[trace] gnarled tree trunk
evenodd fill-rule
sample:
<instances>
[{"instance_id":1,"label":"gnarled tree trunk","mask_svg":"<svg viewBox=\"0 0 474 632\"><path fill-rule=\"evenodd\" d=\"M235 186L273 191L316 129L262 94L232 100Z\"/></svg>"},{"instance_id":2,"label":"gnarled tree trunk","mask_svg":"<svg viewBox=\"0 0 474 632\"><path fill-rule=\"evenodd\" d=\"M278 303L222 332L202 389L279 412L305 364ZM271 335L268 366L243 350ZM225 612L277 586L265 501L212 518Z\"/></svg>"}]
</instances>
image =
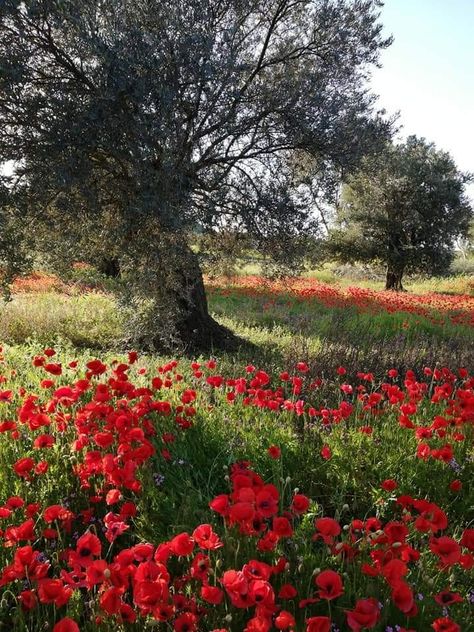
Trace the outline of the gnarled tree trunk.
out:
<instances>
[{"instance_id":1,"label":"gnarled tree trunk","mask_svg":"<svg viewBox=\"0 0 474 632\"><path fill-rule=\"evenodd\" d=\"M386 283L385 290L401 291L405 291L402 283L402 279L404 271L404 266L400 264L392 263L388 263L387 267L386 278Z\"/></svg>"},{"instance_id":2,"label":"gnarled tree trunk","mask_svg":"<svg viewBox=\"0 0 474 632\"><path fill-rule=\"evenodd\" d=\"M243 342L229 330L215 321L209 313L202 273L196 254L186 247L183 251L184 255L180 264L180 270L176 271L180 283L176 290L176 299L179 310L178 322L176 324L176 329L181 342L186 349L191 350L209 351L217 348L221 349L234 350Z\"/></svg>"},{"instance_id":3,"label":"gnarled tree trunk","mask_svg":"<svg viewBox=\"0 0 474 632\"><path fill-rule=\"evenodd\" d=\"M120 263L118 258L112 257L108 258L104 257L99 263L97 267L100 272L106 276L113 278L120 278Z\"/></svg>"}]
</instances>

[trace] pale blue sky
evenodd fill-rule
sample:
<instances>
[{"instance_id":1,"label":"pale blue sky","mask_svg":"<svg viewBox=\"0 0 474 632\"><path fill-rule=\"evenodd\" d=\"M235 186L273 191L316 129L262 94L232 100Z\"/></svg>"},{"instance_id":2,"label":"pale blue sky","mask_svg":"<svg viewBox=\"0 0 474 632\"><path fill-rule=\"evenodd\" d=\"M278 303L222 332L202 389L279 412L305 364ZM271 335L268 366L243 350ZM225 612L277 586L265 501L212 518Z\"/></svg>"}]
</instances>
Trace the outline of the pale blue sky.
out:
<instances>
[{"instance_id":1,"label":"pale blue sky","mask_svg":"<svg viewBox=\"0 0 474 632\"><path fill-rule=\"evenodd\" d=\"M379 104L392 113L400 109L400 122L403 126L402 136L414 133L436 143L438 147L450 152L460 168L474 173L474 0L385 0L381 18L386 34L393 34L394 43L382 53L382 69L374 71L372 85L374 92L380 95Z\"/></svg>"}]
</instances>

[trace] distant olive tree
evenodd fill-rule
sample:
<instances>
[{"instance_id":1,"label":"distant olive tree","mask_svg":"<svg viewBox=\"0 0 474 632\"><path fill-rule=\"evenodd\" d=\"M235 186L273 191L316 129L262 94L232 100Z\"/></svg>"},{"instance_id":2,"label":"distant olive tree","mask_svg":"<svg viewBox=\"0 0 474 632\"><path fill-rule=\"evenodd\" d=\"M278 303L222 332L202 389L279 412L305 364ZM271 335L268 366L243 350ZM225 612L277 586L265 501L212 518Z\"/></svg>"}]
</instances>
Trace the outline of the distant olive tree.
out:
<instances>
[{"instance_id":1,"label":"distant olive tree","mask_svg":"<svg viewBox=\"0 0 474 632\"><path fill-rule=\"evenodd\" d=\"M456 247L459 251L463 259L465 259L474 253L474 219L472 219L470 223L468 231L464 234L459 236L456 242Z\"/></svg>"},{"instance_id":2,"label":"distant olive tree","mask_svg":"<svg viewBox=\"0 0 474 632\"><path fill-rule=\"evenodd\" d=\"M190 246L196 232L240 231L252 238L254 247L284 262L304 254L294 237L318 230L310 204L296 193L288 157L298 150L324 162L351 170L365 153L389 137L391 124L373 111L374 99L367 90L368 72L389 40L382 37L378 18L382 3L376 0L132 0L38 0L32 1L4 0L0 5L0 161L14 161L14 175L0 177L8 195L3 207L14 208L35 238L35 245L56 267L75 260L88 261L120 277L121 296L129 308L129 327L140 343L160 347L166 340L201 349L230 341L229 334L209 316L198 257Z\"/></svg>"},{"instance_id":3,"label":"distant olive tree","mask_svg":"<svg viewBox=\"0 0 474 632\"><path fill-rule=\"evenodd\" d=\"M456 239L467 234L472 216L472 210L464 188L471 177L460 172L450 155L422 139L412 136L404 143L387 146L386 151L374 158L365 159L362 168L349 179L343 191L337 225L331 232L329 243L330 252L345 262L375 262L386 264L386 289L403 290L402 278L405 272L423 272L431 275L446 272L453 258Z\"/></svg>"}]
</instances>

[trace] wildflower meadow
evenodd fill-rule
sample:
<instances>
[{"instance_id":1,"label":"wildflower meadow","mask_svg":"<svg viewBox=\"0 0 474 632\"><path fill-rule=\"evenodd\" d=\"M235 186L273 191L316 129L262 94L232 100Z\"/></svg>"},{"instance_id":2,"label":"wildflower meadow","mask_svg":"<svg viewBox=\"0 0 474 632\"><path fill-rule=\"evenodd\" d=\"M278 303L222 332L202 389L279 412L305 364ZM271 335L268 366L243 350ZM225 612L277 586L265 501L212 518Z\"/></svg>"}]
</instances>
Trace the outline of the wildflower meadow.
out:
<instances>
[{"instance_id":1,"label":"wildflower meadow","mask_svg":"<svg viewBox=\"0 0 474 632\"><path fill-rule=\"evenodd\" d=\"M473 471L474 378L466 366L429 364L401 370L390 364L376 374L354 364L322 365L317 356L274 358L263 354L169 359L130 351L126 355L105 349L98 353L61 341L46 347L31 340L3 345L0 362L0 629L24 631L158 630L231 632L380 630L453 632L469 629L474 599L474 544L472 479ZM336 294L315 284L311 297L302 296L307 309L318 299L325 309L340 309L336 301L350 301L360 310L382 311L402 326L407 314L418 322L449 320L451 328L472 328L472 297L434 297L385 296L363 290ZM239 283L252 301L259 301L262 320L269 309L268 301L287 301L289 295L250 290L245 278ZM216 306L238 300L226 284L219 286Z\"/></svg>"},{"instance_id":2,"label":"wildflower meadow","mask_svg":"<svg viewBox=\"0 0 474 632\"><path fill-rule=\"evenodd\" d=\"M473 0L0 0L0 632L474 632L474 179L472 123Z\"/></svg>"}]
</instances>

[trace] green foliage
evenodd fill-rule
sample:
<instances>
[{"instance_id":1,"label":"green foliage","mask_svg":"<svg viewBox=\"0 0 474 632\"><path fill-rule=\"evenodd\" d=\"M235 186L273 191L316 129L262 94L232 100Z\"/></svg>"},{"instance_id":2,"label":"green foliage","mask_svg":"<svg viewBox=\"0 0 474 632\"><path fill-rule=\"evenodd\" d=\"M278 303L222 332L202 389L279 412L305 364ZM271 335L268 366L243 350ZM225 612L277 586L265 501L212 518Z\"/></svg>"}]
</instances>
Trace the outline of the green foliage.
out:
<instances>
[{"instance_id":1,"label":"green foliage","mask_svg":"<svg viewBox=\"0 0 474 632\"><path fill-rule=\"evenodd\" d=\"M430 361L447 365L454 352L461 364L468 366L473 362L470 327L452 324L449 319L435 312L437 323L416 314L379 312L375 314L358 311L356 306L328 307L317 300L299 301L289 294L282 294L277 300L265 294L247 295L230 291L210 291L209 302L211 314L221 323L255 346L249 349L243 347L236 353L218 354L231 366L238 362L255 361L257 357L273 366L289 362L296 356L316 362L323 370L332 371L340 365L357 367L364 366L364 370L381 370L390 362L400 367L421 366ZM47 345L64 344L79 348L106 349L120 349L128 346L124 312L119 309L112 296L94 292L68 296L59 293L44 292L36 294L15 295L12 301L0 306L0 340L12 344L20 344L30 340ZM128 318L135 318L135 325L140 334L140 321L147 313L127 314Z\"/></svg>"},{"instance_id":2,"label":"green foliage","mask_svg":"<svg viewBox=\"0 0 474 632\"><path fill-rule=\"evenodd\" d=\"M27 233L55 268L65 268L74 260L98 264L108 257L118 260L124 283L117 286L132 308L143 312L144 294L149 302L139 326L153 344L177 336L189 344L213 342L204 338L213 329L201 291L198 261L191 262L186 245L189 234L231 228L248 234L255 246L279 260L296 259L304 250L304 242L297 248L295 238L315 231L311 202L298 192L289 158L295 150L314 157L320 165L352 168L368 150L390 134L391 123L380 118L373 110L374 98L366 89L367 68L378 61L379 51L391 42L382 38L378 2L342 2L338 0L261 0L251 3L215 0L138 0L132 5L121 0L105 3L44 0L22 3L4 0L0 12L0 162L13 161L14 174L0 176L0 185L7 198L0 205L15 209L18 218L28 218ZM197 286L183 280L183 271L189 268ZM157 331L153 314L166 315ZM136 328L132 321L131 334L137 343ZM173 325L168 333L165 321Z\"/></svg>"},{"instance_id":3,"label":"green foliage","mask_svg":"<svg viewBox=\"0 0 474 632\"><path fill-rule=\"evenodd\" d=\"M376 158L366 160L360 172L349 179L344 190L338 218L339 227L331 231L330 250L343 261L376 262L387 264L387 289L402 289L401 279L404 272L443 273L448 269L454 255L455 239L467 233L472 214L472 210L465 193L465 185L470 178L459 172L449 154L436 149L434 145L412 136L403 144L387 146L385 152Z\"/></svg>"},{"instance_id":4,"label":"green foliage","mask_svg":"<svg viewBox=\"0 0 474 632\"><path fill-rule=\"evenodd\" d=\"M62 340L76 347L109 348L115 346L123 337L123 324L116 305L110 298L101 294L90 293L77 296L62 296L56 293L37 293L39 294L15 296L11 302L0 305L0 339L11 344L21 344L28 340L34 340L45 345L57 344L58 340Z\"/></svg>"},{"instance_id":5,"label":"green foliage","mask_svg":"<svg viewBox=\"0 0 474 632\"><path fill-rule=\"evenodd\" d=\"M25 272L29 271L32 261L30 248L31 242L26 233L24 223L20 217L16 214L14 209L7 203L8 193L6 189L0 181L0 286L2 290L4 298L9 298L10 294L10 285L14 278Z\"/></svg>"},{"instance_id":6,"label":"green foliage","mask_svg":"<svg viewBox=\"0 0 474 632\"><path fill-rule=\"evenodd\" d=\"M288 562L285 572L274 580L277 586L289 582L297 588L300 598L314 595L315 569L333 568L343 575L344 594L332 607L325 599L302 609L287 601L302 630L308 613L329 614L335 621L344 621L344 610L353 607L357 598L376 595L383 604L378 631L407 619L390 601L390 591L383 578L370 578L359 570L364 560L373 564L372 550L362 534L357 537L364 542L356 558L343 558L335 549L313 539L315 518L333 517L344 530L341 540L354 546L356 541L346 537L352 521L375 517L384 523L404 517L410 527L410 516L403 514L395 498L406 494L438 504L450 519L446 534L458 541L464 528L471 523L473 495L468 486L473 474L472 429L468 423L445 428L450 434L426 439L433 448L452 442L454 462L416 457L418 441L414 431L400 425L400 407L386 402L371 408L366 405L367 397L389 381L384 370L372 382L354 377L359 365L342 378L333 372L325 376L322 389L304 391L303 397L318 407L338 407L343 399L355 407L348 417L325 428L318 418L244 404L240 397L231 405L226 396L230 389L210 387L205 378L197 381L188 361L179 361L179 380L155 392L154 398L168 401L173 414L163 415L151 411L146 417L157 432L149 437L156 452L141 465L138 475L143 490L139 495L124 487L121 500L137 503L137 516L129 521L129 529L101 552L109 564L120 550L146 541L156 546L183 531L192 534L197 525L210 523L225 545L217 552L211 551L213 585L227 569L239 569L251 559L273 562L282 554ZM74 470L95 444L83 451L71 449L76 438L75 408L70 407L72 420L60 431L53 423L47 430L56 438L53 448L34 450L33 438L43 430L22 424L16 441L6 432L0 433L0 500L17 496L40 505L39 525L44 508L59 503L77 513L89 505L91 496L105 492L100 475L90 477L92 489L82 489ZM244 537L209 510L208 502L216 495L229 493L229 465L243 459L250 461L252 469L277 487L282 508L288 506L295 492L309 495L312 504L305 518L292 520L294 535L281 540L274 554L256 550L256 538ZM95 602L102 592L77 590L67 606L39 605L30 614L20 609L16 597L24 582L19 580L2 589L0 620L5 629L40 632L47 617L50 626L67 614L79 622L81 632L156 629L156 622L142 618L130 624L108 618ZM442 611L432 597L448 586L464 598L449 614L464 627L469 625L469 573L458 564L442 569L428 549L431 535L411 530L408 544L423 555L418 563L410 562L406 580L415 592L423 595L417 617L408 619L412 629L425 630ZM51 395L41 384L46 372L32 366L31 358L44 352L39 344L3 348L4 363L8 370L8 388L13 390L15 400L1 402L6 418L13 418L20 402L20 387L37 394L41 402ZM423 379L427 392L417 397L417 410L409 415L417 429L428 431L433 422L447 416L448 400L433 401L431 396L437 385L427 377ZM55 387L76 381L93 355L58 343L54 360L63 366L64 374L55 378ZM59 534L58 541L39 537L31 545L52 562L48 577L67 563L57 555L57 549L75 548L75 537L57 521L53 524ZM144 355L128 371L130 382L139 387L148 386L162 359ZM197 392L192 426L184 431L177 426L174 413L184 390L191 387ZM26 455L49 462L47 473L27 481L14 474L13 464ZM241 632L250 615L248 609L229 609L233 615L226 629ZM218 373L230 377L244 375L244 361L233 364L218 362ZM209 630L222 623L220 608L208 605L210 621L198 629ZM9 564L18 545L0 548L0 568ZM93 523L74 522L74 530L102 534L95 518ZM164 434L172 436L169 459L161 455ZM96 517L112 510L100 500L93 505ZM281 457L274 461L268 454L269 445L281 446ZM385 478L396 481L395 492L380 488ZM342 394L341 384L354 384L354 394ZM355 391L359 382L368 394L358 399ZM100 356L109 366L117 357L109 353ZM452 433L463 430L464 440L451 440ZM449 486L457 478L463 487L456 492ZM327 460L320 455L323 444L331 450ZM278 384L278 370L286 367L280 364L272 377L272 384ZM391 382L403 389L403 374ZM183 560L171 559L168 568L176 568ZM94 398L93 392L83 396L82 405ZM77 368L66 368L74 358ZM299 356L292 356L290 371ZM314 375L304 378L307 385ZM107 446L109 454L117 447ZM190 582L188 596L195 586ZM371 433L360 432L370 426Z\"/></svg>"}]
</instances>

